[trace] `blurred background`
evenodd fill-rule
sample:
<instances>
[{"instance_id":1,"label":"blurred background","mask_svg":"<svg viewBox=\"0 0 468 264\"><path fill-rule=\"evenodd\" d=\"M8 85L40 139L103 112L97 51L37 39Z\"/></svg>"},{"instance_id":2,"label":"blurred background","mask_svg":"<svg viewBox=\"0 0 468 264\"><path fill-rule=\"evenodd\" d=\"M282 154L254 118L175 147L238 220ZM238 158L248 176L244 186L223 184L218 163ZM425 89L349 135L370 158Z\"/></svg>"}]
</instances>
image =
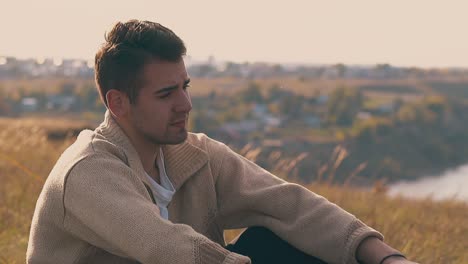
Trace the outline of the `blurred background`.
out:
<instances>
[{"instance_id":1,"label":"blurred background","mask_svg":"<svg viewBox=\"0 0 468 264\"><path fill-rule=\"evenodd\" d=\"M420 263L468 263L468 114L468 37L466 33L468 2L451 0L445 1L369 1L232 1L89 1L72 2L55 0L33 1L1 1L0 35L0 263L24 263L31 218L41 187L56 160L82 129L95 127L102 121L104 110L94 84L94 54L104 39L104 33L116 22L134 18L158 22L170 28L185 41L188 51L185 62L192 81L191 94L194 105L189 124L191 131L204 133L229 145L235 150L280 177L303 185L333 201L385 234L388 242ZM238 231L226 232L227 239Z\"/></svg>"}]
</instances>

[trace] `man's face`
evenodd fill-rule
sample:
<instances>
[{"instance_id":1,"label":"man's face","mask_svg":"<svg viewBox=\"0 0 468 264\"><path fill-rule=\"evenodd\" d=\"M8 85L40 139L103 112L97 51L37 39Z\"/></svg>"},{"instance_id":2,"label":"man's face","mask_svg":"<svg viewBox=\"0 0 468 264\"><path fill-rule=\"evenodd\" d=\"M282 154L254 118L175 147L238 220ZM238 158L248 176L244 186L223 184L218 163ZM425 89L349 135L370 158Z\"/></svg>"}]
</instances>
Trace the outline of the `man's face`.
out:
<instances>
[{"instance_id":1,"label":"man's face","mask_svg":"<svg viewBox=\"0 0 468 264\"><path fill-rule=\"evenodd\" d=\"M143 70L143 84L136 99L135 103L130 106L129 122L137 137L149 142L160 145L169 144L178 144L184 141L187 137L187 124L189 113L192 108L190 96L187 89L190 81L182 58L179 62L171 62L156 60L146 65Z\"/></svg>"}]
</instances>

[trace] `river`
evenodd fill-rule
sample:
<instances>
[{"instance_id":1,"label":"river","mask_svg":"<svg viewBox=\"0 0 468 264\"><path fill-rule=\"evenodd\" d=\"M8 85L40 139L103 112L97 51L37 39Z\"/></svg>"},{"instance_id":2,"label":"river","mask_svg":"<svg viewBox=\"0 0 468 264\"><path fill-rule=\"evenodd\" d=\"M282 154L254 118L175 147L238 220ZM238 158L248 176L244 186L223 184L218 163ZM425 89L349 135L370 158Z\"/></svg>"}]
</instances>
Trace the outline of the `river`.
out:
<instances>
[{"instance_id":1,"label":"river","mask_svg":"<svg viewBox=\"0 0 468 264\"><path fill-rule=\"evenodd\" d=\"M415 181L401 181L389 186L389 194L392 196L400 195L405 197L416 198L421 198L430 197L435 200L454 199L468 202L468 164L454 169L448 170L443 173L439 176L433 177L425 177Z\"/></svg>"}]
</instances>

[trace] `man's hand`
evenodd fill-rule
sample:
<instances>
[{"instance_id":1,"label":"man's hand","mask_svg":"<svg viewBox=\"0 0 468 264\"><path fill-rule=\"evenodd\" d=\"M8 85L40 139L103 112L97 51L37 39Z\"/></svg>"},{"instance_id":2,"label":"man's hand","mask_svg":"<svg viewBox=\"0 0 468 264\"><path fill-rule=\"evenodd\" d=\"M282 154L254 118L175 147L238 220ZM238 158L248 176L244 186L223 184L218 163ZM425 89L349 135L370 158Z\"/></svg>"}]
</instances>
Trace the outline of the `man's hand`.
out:
<instances>
[{"instance_id":1,"label":"man's hand","mask_svg":"<svg viewBox=\"0 0 468 264\"><path fill-rule=\"evenodd\" d=\"M403 257L399 256L393 256L386 259L382 262L382 259L392 254L398 253L399 252L383 242L379 239L375 237L368 237L361 242L357 249L356 254L356 258L359 263L366 264L418 264L408 260Z\"/></svg>"},{"instance_id":2,"label":"man's hand","mask_svg":"<svg viewBox=\"0 0 468 264\"><path fill-rule=\"evenodd\" d=\"M408 260L402 257L401 257L395 256L397 257L391 257L385 260L382 264L418 264L418 263L411 261Z\"/></svg>"}]
</instances>

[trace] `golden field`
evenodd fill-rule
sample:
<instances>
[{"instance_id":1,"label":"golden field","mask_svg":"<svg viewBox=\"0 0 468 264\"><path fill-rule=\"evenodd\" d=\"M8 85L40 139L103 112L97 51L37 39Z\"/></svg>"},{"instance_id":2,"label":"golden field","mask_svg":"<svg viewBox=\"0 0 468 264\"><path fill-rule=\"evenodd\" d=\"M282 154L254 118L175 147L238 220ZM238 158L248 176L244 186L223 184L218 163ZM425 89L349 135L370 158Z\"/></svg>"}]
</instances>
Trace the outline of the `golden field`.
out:
<instances>
[{"instance_id":1,"label":"golden field","mask_svg":"<svg viewBox=\"0 0 468 264\"><path fill-rule=\"evenodd\" d=\"M468 205L454 201L435 202L428 200L406 200L402 198L390 198L385 195L384 188L376 188L372 191L354 189L338 186L319 184L312 184L307 187L341 206L384 234L388 243L404 252L410 258L421 263L468 263ZM74 128L79 129L86 126L86 123L65 119L26 118L22 119L0 119L0 263L24 263L28 239L30 223L36 201L44 181L59 155L74 139L66 133ZM236 235L237 231L228 231L226 235L227 240ZM54 140L50 139L51 131L55 133Z\"/></svg>"}]
</instances>

